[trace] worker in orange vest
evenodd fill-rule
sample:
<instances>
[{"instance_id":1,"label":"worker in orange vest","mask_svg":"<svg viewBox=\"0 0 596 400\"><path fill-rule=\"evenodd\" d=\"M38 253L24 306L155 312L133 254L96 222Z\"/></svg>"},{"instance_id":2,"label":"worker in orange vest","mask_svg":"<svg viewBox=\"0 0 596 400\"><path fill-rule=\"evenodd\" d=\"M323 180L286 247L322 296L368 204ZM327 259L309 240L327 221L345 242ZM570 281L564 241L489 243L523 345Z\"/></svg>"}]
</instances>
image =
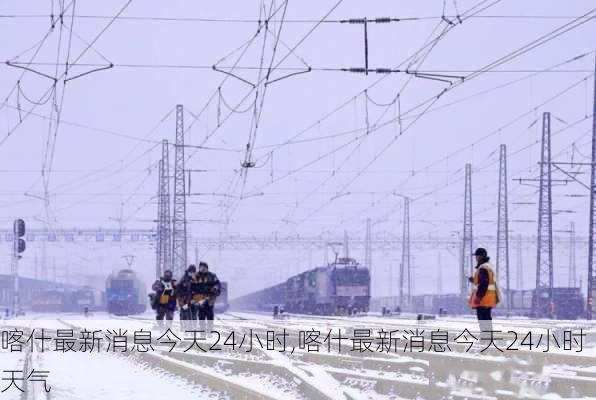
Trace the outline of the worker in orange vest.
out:
<instances>
[{"instance_id":1,"label":"worker in orange vest","mask_svg":"<svg viewBox=\"0 0 596 400\"><path fill-rule=\"evenodd\" d=\"M497 278L492 265L489 262L490 258L488 257L486 249L482 248L477 248L474 254L476 258L477 263L473 277L469 277L469 281L473 284L472 292L469 301L469 307L476 310L477 317L481 331L492 331L492 310L499 302L499 295L497 285Z\"/></svg>"}]
</instances>

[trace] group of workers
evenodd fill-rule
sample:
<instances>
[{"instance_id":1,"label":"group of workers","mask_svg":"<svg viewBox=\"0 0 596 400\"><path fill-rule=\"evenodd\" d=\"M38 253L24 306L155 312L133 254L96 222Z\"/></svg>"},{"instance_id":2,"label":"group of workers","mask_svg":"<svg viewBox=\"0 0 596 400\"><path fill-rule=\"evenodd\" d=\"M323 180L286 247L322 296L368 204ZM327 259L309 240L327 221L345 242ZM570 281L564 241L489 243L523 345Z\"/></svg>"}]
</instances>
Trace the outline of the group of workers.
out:
<instances>
[{"instance_id":1,"label":"group of workers","mask_svg":"<svg viewBox=\"0 0 596 400\"><path fill-rule=\"evenodd\" d=\"M176 281L173 277L172 271L166 270L163 276L153 284L152 306L156 311L156 318L159 326L163 327L164 319L171 322L178 308L182 327L194 327L196 320L200 320L200 330L207 333L211 332L213 326L214 312L214 304L221 291L221 285L216 275L209 271L207 263L201 261L197 270L196 265L190 265L180 280ZM482 331L492 331L492 310L500 301L496 275L485 248L478 248L474 253L477 263L473 276L468 278L473 287L468 303L469 307L475 310ZM274 311L274 318L281 318L284 310L276 307Z\"/></svg>"},{"instance_id":2,"label":"group of workers","mask_svg":"<svg viewBox=\"0 0 596 400\"><path fill-rule=\"evenodd\" d=\"M182 329L195 329L197 319L200 324L199 329L204 333L211 333L213 326L215 301L221 292L221 285L216 275L209 271L208 263L200 262L198 268L194 265L189 266L179 281L173 278L172 270L166 270L161 278L153 283L152 305L156 312L156 319L159 327L163 329L164 319L170 327L175 313L178 309Z\"/></svg>"}]
</instances>

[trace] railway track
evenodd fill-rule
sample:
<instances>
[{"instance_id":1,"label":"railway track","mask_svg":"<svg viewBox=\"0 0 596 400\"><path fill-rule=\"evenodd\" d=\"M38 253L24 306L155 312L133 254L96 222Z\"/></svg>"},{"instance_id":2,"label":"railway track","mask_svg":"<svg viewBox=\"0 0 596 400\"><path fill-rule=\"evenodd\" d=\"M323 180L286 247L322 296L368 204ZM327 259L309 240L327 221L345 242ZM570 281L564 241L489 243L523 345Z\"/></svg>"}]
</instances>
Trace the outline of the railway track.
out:
<instances>
[{"instance_id":1,"label":"railway track","mask_svg":"<svg viewBox=\"0 0 596 400\"><path fill-rule=\"evenodd\" d=\"M596 369L590 367L596 365L596 352L589 347L583 355L559 352L524 351L502 354L497 351L489 351L481 355L476 347L469 353L461 346L452 346L451 352L441 353L428 351L388 353L372 352L358 353L346 346L340 350L335 345L330 351L312 352L299 347L295 338L288 340L288 347L295 346L293 353L273 351L254 347L252 352L236 351L224 346L218 351L181 351L192 342L182 337L182 344L175 352L154 340L154 351L117 354L86 355L72 362L93 365L90 357L100 356L99 364L111 365L113 369L144 371L147 379L164 380L175 387L184 387L200 396L194 397L262 399L364 399L368 398L391 399L447 398L510 399L524 398L537 399L546 397L569 398L596 397ZM225 313L215 322L219 330L241 332L250 329L265 336L268 330L285 329L293 335L310 324L316 327L336 326L348 330L360 325L372 327L413 328L404 321L363 321L351 319L335 319L328 321L317 319L297 319L283 320L263 319L255 320L244 314ZM104 329L117 327L128 328L131 339L134 329L152 330L155 320L138 317L107 320L35 321L31 323L49 326L55 332L58 328L83 329ZM28 356L29 365L39 369L54 365L66 355L34 352ZM512 327L522 332L528 329L523 323ZM205 338L205 347L214 344L215 338ZM56 371L55 375L62 375L67 371ZM64 382L55 382L58 389Z\"/></svg>"}]
</instances>

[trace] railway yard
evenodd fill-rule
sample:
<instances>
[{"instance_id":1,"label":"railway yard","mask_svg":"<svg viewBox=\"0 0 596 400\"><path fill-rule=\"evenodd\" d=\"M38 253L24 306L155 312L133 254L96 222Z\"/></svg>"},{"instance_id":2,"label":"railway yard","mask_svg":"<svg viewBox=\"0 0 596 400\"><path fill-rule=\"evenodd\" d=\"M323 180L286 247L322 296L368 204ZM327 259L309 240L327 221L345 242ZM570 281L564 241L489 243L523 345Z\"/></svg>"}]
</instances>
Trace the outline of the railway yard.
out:
<instances>
[{"instance_id":1,"label":"railway yard","mask_svg":"<svg viewBox=\"0 0 596 400\"><path fill-rule=\"evenodd\" d=\"M439 400L596 399L596 1L583 0L445 0L441 1L275 0L230 1L86 0L0 1L0 7L0 79L0 400L310 400Z\"/></svg>"}]
</instances>

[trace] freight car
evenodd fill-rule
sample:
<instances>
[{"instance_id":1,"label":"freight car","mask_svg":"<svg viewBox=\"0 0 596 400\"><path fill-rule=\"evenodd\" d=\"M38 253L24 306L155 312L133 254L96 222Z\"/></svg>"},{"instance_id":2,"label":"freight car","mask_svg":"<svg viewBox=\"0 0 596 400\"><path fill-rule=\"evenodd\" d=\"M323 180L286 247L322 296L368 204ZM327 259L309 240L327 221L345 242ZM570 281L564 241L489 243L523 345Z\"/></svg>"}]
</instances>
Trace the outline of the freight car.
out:
<instances>
[{"instance_id":1,"label":"freight car","mask_svg":"<svg viewBox=\"0 0 596 400\"><path fill-rule=\"evenodd\" d=\"M534 306L533 317L544 318L551 315L557 319L569 320L581 318L585 317L585 301L581 293L580 288L568 287L556 287L552 289L552 301L549 305L545 299L548 299L548 289L538 289L534 290L532 302Z\"/></svg>"},{"instance_id":2,"label":"freight car","mask_svg":"<svg viewBox=\"0 0 596 400\"><path fill-rule=\"evenodd\" d=\"M71 289L67 289L60 287L48 288L37 291L35 296L31 300L31 310L36 312L51 313L69 312L72 307L72 295L73 293Z\"/></svg>"},{"instance_id":3,"label":"freight car","mask_svg":"<svg viewBox=\"0 0 596 400\"><path fill-rule=\"evenodd\" d=\"M30 309L32 304L36 302L39 306L40 301L38 297L39 293L48 290L62 289L65 290L75 290L77 286L23 277L19 277L19 299L22 309ZM0 274L0 307L8 308L12 308L13 297L12 297L14 285L13 278L11 275Z\"/></svg>"},{"instance_id":4,"label":"freight car","mask_svg":"<svg viewBox=\"0 0 596 400\"><path fill-rule=\"evenodd\" d=\"M95 311L103 309L103 297L102 292L89 286L85 286L80 288L71 288L57 287L44 289L36 291L30 302L31 310L36 312L53 313L79 313L86 310Z\"/></svg>"},{"instance_id":5,"label":"freight car","mask_svg":"<svg viewBox=\"0 0 596 400\"><path fill-rule=\"evenodd\" d=\"M580 288L556 287L551 290L553 295L552 304L548 300L548 293L546 289L511 290L509 296L511 300L511 310L508 310L506 304L507 292L502 289L501 293L504 299L494 310L493 315L502 316L508 315L535 318L552 318L565 320L581 318L585 315L585 300L582 295ZM471 312L467 304L467 297L463 298L458 294L446 294L440 295L427 294L412 296L412 305L408 307L401 307L402 311L435 314L445 313L453 315L469 314ZM381 305L394 304L399 304L399 297L387 297L374 300L377 310Z\"/></svg>"},{"instance_id":6,"label":"freight car","mask_svg":"<svg viewBox=\"0 0 596 400\"><path fill-rule=\"evenodd\" d=\"M353 258L340 258L335 262L323 267L315 268L291 277L285 282L233 300L233 305L239 309L271 312L275 306L283 306L286 312L305 314L330 315L340 315L355 312L368 312L370 299L370 274L368 269L360 266Z\"/></svg>"},{"instance_id":7,"label":"freight car","mask_svg":"<svg viewBox=\"0 0 596 400\"><path fill-rule=\"evenodd\" d=\"M137 314L145 312L147 303L147 298L145 285L138 277L134 271L130 269L123 269L110 275L106 281L106 288L105 295L108 312L117 315L124 315Z\"/></svg>"}]
</instances>

